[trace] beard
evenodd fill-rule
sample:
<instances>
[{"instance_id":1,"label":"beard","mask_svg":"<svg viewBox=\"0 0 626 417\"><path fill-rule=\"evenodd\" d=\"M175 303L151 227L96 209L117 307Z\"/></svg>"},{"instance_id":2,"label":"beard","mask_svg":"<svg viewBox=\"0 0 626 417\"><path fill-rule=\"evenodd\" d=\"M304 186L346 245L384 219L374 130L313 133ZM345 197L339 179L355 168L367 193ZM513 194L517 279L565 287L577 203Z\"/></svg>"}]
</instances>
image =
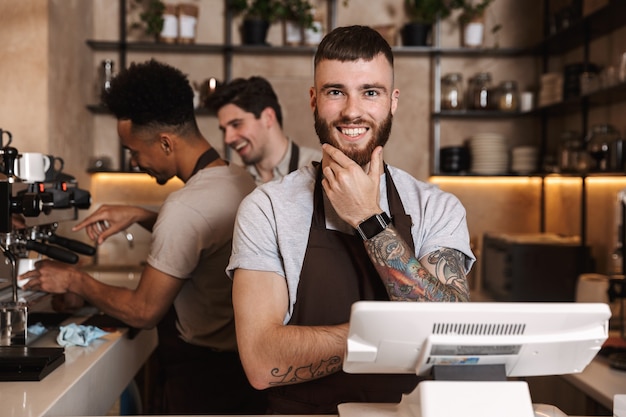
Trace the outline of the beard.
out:
<instances>
[{"instance_id":1,"label":"beard","mask_svg":"<svg viewBox=\"0 0 626 417\"><path fill-rule=\"evenodd\" d=\"M369 126L372 132L372 139L369 141L364 149L360 149L355 145L342 146L334 139L331 133L331 129L335 129L335 126L342 124L348 124L352 123L357 124L361 123L360 118L355 120L344 118L331 123L320 117L316 107L314 111L315 129L321 144L327 143L337 148L362 167L370 162L373 150L378 146L384 147L389 138L391 131L393 116L390 111L385 119L378 124Z\"/></svg>"},{"instance_id":2,"label":"beard","mask_svg":"<svg viewBox=\"0 0 626 417\"><path fill-rule=\"evenodd\" d=\"M155 172L141 167L138 167L141 172L144 172L151 176L151 177L155 179L156 183L161 186L166 184L171 178L172 177L166 177Z\"/></svg>"}]
</instances>

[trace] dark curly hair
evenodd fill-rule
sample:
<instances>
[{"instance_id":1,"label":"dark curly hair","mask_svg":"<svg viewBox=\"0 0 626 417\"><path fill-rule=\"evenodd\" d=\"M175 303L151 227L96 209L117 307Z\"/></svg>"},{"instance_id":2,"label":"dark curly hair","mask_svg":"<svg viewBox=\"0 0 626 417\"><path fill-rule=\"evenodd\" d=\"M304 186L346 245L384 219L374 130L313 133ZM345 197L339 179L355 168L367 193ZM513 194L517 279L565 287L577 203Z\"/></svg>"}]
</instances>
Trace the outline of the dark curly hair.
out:
<instances>
[{"instance_id":1,"label":"dark curly hair","mask_svg":"<svg viewBox=\"0 0 626 417\"><path fill-rule=\"evenodd\" d=\"M169 129L178 133L195 133L199 132L195 118L193 99L194 94L186 75L176 68L152 59L143 63L134 63L114 77L109 90L102 93L102 101L115 116L119 120L131 120L133 127Z\"/></svg>"},{"instance_id":2,"label":"dark curly hair","mask_svg":"<svg viewBox=\"0 0 626 417\"><path fill-rule=\"evenodd\" d=\"M314 60L314 66L317 67L318 63L323 60L355 61L361 59L369 61L379 54L383 54L393 68L394 62L392 49L382 36L375 30L367 26L354 25L350 26L336 28L326 35L317 48Z\"/></svg>"},{"instance_id":3,"label":"dark curly hair","mask_svg":"<svg viewBox=\"0 0 626 417\"><path fill-rule=\"evenodd\" d=\"M252 113L258 119L265 108L269 107L274 110L278 123L282 128L282 111L276 94L271 85L265 78L258 76L253 76L247 79L241 78L235 79L226 84L217 87L214 92L209 95L205 102L205 106L214 114L217 114L220 108L228 104L233 104L247 112Z\"/></svg>"}]
</instances>

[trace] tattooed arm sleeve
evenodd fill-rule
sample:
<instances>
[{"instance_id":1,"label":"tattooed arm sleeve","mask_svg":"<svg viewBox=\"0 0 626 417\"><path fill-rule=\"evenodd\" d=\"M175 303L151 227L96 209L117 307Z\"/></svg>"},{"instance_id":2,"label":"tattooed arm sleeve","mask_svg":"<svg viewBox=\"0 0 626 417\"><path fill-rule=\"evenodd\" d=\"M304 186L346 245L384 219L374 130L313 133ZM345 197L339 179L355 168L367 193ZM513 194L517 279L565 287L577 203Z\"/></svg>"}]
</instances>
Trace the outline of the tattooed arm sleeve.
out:
<instances>
[{"instance_id":1,"label":"tattooed arm sleeve","mask_svg":"<svg viewBox=\"0 0 626 417\"><path fill-rule=\"evenodd\" d=\"M415 257L412 251L393 226L389 225L385 230L365 242L365 247L377 270L387 290L390 299L396 301L469 301L469 290L464 268L465 255L457 250L446 248L442 248L423 257L421 262Z\"/></svg>"}]
</instances>

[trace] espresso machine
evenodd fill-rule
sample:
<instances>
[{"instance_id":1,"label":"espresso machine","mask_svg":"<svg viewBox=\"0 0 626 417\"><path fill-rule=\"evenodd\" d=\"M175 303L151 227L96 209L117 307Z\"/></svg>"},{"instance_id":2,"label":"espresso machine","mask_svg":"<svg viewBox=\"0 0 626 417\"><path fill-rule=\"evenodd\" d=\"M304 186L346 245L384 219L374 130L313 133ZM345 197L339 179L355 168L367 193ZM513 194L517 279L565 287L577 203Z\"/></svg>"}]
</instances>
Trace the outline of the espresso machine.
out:
<instances>
[{"instance_id":1,"label":"espresso machine","mask_svg":"<svg viewBox=\"0 0 626 417\"><path fill-rule=\"evenodd\" d=\"M49 169L45 178L28 178L27 173L17 173L20 158L25 157L15 148L10 146L13 137L8 131L0 129L0 251L4 260L0 274L0 347L11 346L27 346L28 315L29 305L46 294L23 290L18 287L18 267L20 260L29 258L33 253L63 262L74 264L78 262L80 254L91 256L95 255L95 248L82 242L62 237L55 234L60 222L76 220L78 216L78 210L90 208L91 201L90 192L79 188L73 176ZM55 158L48 155L36 154L46 158ZM1 143L4 138L9 138L6 144Z\"/></svg>"}]
</instances>

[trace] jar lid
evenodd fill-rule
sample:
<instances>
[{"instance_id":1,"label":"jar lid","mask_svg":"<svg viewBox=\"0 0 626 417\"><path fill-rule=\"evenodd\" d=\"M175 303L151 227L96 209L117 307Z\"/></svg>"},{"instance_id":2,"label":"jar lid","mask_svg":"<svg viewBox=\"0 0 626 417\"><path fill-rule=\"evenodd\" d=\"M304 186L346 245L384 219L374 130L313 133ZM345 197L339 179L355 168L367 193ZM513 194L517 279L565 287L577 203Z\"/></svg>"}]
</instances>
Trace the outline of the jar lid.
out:
<instances>
[{"instance_id":1,"label":"jar lid","mask_svg":"<svg viewBox=\"0 0 626 417\"><path fill-rule=\"evenodd\" d=\"M517 89L517 82L512 80L505 80L500 83L500 86L505 89L514 90L512 89Z\"/></svg>"},{"instance_id":2,"label":"jar lid","mask_svg":"<svg viewBox=\"0 0 626 417\"><path fill-rule=\"evenodd\" d=\"M474 79L479 80L491 80L491 73L487 72L479 72L481 73L477 73L474 77Z\"/></svg>"},{"instance_id":3,"label":"jar lid","mask_svg":"<svg viewBox=\"0 0 626 417\"><path fill-rule=\"evenodd\" d=\"M462 81L462 75L459 73L447 73L449 74L445 74L442 78L443 81L455 82Z\"/></svg>"},{"instance_id":4,"label":"jar lid","mask_svg":"<svg viewBox=\"0 0 626 417\"><path fill-rule=\"evenodd\" d=\"M602 123L604 124L594 124L591 129L593 132L602 133L617 133L618 131L615 127L610 124L606 123Z\"/></svg>"}]
</instances>

